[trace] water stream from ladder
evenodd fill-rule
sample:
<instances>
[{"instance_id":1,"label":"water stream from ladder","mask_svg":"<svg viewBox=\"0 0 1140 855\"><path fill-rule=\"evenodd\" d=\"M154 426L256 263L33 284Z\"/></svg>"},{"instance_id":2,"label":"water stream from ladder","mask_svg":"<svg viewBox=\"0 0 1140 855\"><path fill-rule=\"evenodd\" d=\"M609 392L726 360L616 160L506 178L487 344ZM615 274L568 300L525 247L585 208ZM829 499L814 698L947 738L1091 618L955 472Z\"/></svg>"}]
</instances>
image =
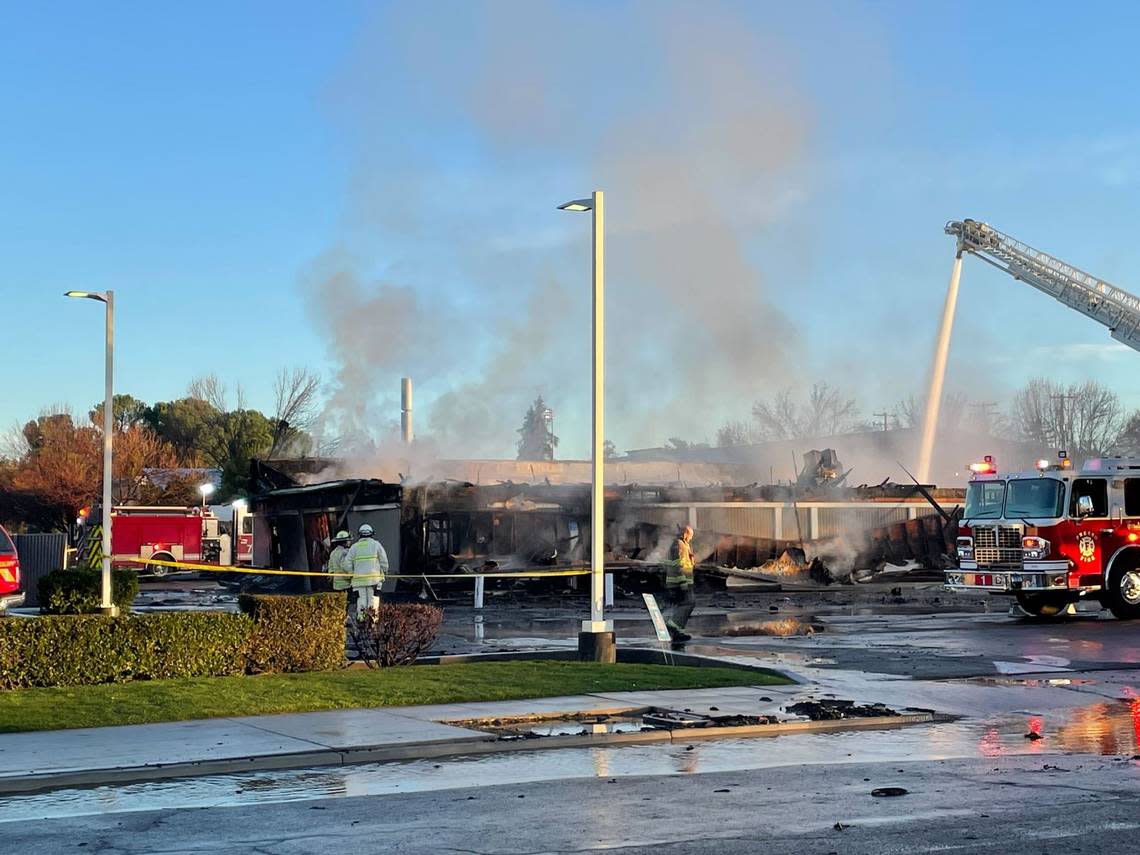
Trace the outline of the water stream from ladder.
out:
<instances>
[{"instance_id":1,"label":"water stream from ladder","mask_svg":"<svg viewBox=\"0 0 1140 855\"><path fill-rule=\"evenodd\" d=\"M922 432L919 459L916 476L919 482L925 484L930 483L931 467L944 382L958 296L962 261L962 256L959 252L955 258L945 300L943 313L932 361Z\"/></svg>"}]
</instances>

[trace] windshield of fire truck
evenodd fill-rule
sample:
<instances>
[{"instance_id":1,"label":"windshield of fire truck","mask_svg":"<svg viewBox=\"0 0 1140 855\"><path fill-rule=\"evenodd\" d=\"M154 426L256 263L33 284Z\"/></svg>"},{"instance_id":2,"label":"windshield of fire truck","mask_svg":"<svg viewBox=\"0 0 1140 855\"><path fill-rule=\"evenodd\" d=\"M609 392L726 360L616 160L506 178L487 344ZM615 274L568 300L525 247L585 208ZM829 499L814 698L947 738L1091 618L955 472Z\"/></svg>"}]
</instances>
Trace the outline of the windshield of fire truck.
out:
<instances>
[{"instance_id":1,"label":"windshield of fire truck","mask_svg":"<svg viewBox=\"0 0 1140 855\"><path fill-rule=\"evenodd\" d=\"M964 519L976 519L997 518L1001 516L1005 492L1005 481L973 481L968 484L964 514Z\"/></svg>"},{"instance_id":2,"label":"windshield of fire truck","mask_svg":"<svg viewBox=\"0 0 1140 855\"><path fill-rule=\"evenodd\" d=\"M1051 478L1032 478L1009 480L1005 506L1005 516L1012 519L1021 518L1055 518L1063 515L1064 497L1064 488L1061 481Z\"/></svg>"}]
</instances>

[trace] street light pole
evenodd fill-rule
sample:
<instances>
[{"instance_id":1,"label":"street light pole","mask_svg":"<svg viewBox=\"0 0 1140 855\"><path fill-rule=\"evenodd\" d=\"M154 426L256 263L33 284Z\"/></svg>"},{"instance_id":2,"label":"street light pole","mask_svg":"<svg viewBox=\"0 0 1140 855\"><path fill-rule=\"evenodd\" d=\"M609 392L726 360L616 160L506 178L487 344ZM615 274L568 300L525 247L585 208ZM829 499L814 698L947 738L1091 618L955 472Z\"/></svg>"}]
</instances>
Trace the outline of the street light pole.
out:
<instances>
[{"instance_id":1,"label":"street light pole","mask_svg":"<svg viewBox=\"0 0 1140 855\"><path fill-rule=\"evenodd\" d=\"M113 405L114 296L113 289L102 293L79 291L69 291L64 294L68 297L93 299L105 304L105 390L103 424L103 480L102 503L102 562L100 614L114 616L118 614L118 608L113 604L111 593L112 531L113 437L114 418Z\"/></svg>"},{"instance_id":2,"label":"street light pole","mask_svg":"<svg viewBox=\"0 0 1140 855\"><path fill-rule=\"evenodd\" d=\"M559 208L572 211L593 211L592 246L592 375L591 524L591 611L589 620L583 621L579 639L579 658L607 662L615 661L616 654L612 621L607 621L604 616L604 560L605 536L604 475L604 194L597 189L590 198L567 202Z\"/></svg>"}]
</instances>

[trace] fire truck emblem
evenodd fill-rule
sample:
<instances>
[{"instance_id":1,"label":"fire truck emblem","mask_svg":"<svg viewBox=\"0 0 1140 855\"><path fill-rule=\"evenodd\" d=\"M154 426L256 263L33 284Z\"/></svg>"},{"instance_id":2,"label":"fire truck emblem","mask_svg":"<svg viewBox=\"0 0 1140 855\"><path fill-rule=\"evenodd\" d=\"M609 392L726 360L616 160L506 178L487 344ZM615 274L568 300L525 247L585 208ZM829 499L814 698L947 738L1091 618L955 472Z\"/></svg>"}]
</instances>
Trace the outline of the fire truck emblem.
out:
<instances>
[{"instance_id":1,"label":"fire truck emblem","mask_svg":"<svg viewBox=\"0 0 1140 855\"><path fill-rule=\"evenodd\" d=\"M1096 539L1092 533L1086 531L1078 533L1078 538L1079 560L1082 562L1091 562L1095 559L1096 547Z\"/></svg>"}]
</instances>

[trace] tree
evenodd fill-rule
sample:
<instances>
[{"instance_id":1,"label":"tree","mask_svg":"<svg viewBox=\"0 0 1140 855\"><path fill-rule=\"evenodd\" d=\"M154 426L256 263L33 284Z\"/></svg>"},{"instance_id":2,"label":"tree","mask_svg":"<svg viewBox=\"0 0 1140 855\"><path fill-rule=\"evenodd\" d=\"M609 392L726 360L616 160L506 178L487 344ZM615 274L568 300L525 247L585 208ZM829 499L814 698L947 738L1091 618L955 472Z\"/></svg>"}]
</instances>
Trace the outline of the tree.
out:
<instances>
[{"instance_id":1,"label":"tree","mask_svg":"<svg viewBox=\"0 0 1140 855\"><path fill-rule=\"evenodd\" d=\"M251 458L264 456L270 452L274 439L274 423L262 413L244 406L244 396L240 387L235 390L235 409L228 409L228 394L225 386L214 374L192 381L186 397L172 402L161 402L148 409L144 420L159 436L174 446L188 465L198 465L221 470L222 482L218 498L224 500L243 491L247 482Z\"/></svg>"},{"instance_id":2,"label":"tree","mask_svg":"<svg viewBox=\"0 0 1140 855\"><path fill-rule=\"evenodd\" d=\"M47 413L25 425L23 433L27 443L27 451L11 473L10 489L23 493L41 507L45 519L37 521L47 528L66 528L76 517L80 508L94 503L101 493L102 475L102 442L99 433L93 427L76 425L69 412Z\"/></svg>"},{"instance_id":3,"label":"tree","mask_svg":"<svg viewBox=\"0 0 1140 855\"><path fill-rule=\"evenodd\" d=\"M813 384L805 400L798 401L794 398L790 389L782 390L767 400L757 401L753 406L752 412L757 438L765 440L824 437L851 431L857 422L859 408L854 398L847 398L824 381Z\"/></svg>"},{"instance_id":4,"label":"tree","mask_svg":"<svg viewBox=\"0 0 1140 855\"><path fill-rule=\"evenodd\" d=\"M184 468L184 463L173 447L147 428L137 424L115 433L114 442L112 494L114 504L187 504L184 489L169 490L167 478L157 485L151 478L152 470L178 470ZM202 478L181 476L193 481L195 491Z\"/></svg>"},{"instance_id":5,"label":"tree","mask_svg":"<svg viewBox=\"0 0 1140 855\"><path fill-rule=\"evenodd\" d=\"M612 441L607 439L603 444L603 459L609 460L618 457L618 453L615 445Z\"/></svg>"},{"instance_id":6,"label":"tree","mask_svg":"<svg viewBox=\"0 0 1140 855\"><path fill-rule=\"evenodd\" d=\"M992 426L970 418L969 410L971 405L965 396L954 392L944 393L939 410L938 424L940 429L955 430L971 426L984 432L990 432ZM896 427L913 428L922 428L925 417L925 400L911 395L896 403L892 417Z\"/></svg>"},{"instance_id":7,"label":"tree","mask_svg":"<svg viewBox=\"0 0 1140 855\"><path fill-rule=\"evenodd\" d=\"M275 406L273 418L272 441L268 457L275 458L290 454L300 456L309 452L314 444L310 435L316 416L316 401L320 386L319 375L301 367L279 370L275 383Z\"/></svg>"},{"instance_id":8,"label":"tree","mask_svg":"<svg viewBox=\"0 0 1140 855\"><path fill-rule=\"evenodd\" d=\"M92 425L76 424L69 413L48 413L24 426L25 446L18 459L6 463L0 473L0 486L9 500L5 512L15 514L41 528L65 528L76 518L79 508L101 502L103 477L103 432ZM186 486L177 482L177 477L158 484L150 477L153 470L177 470L183 468L183 462L172 446L139 423L122 430L115 430L113 441L112 500L114 504L185 504ZM194 478L194 490L201 478Z\"/></svg>"},{"instance_id":9,"label":"tree","mask_svg":"<svg viewBox=\"0 0 1140 855\"><path fill-rule=\"evenodd\" d=\"M1132 412L1125 420L1123 428L1116 444L1116 451L1123 456L1140 456L1140 410Z\"/></svg>"},{"instance_id":10,"label":"tree","mask_svg":"<svg viewBox=\"0 0 1140 855\"><path fill-rule=\"evenodd\" d=\"M219 417L218 411L206 401L191 396L168 402L158 402L148 408L143 417L144 423L161 438L170 443L189 465L197 465L206 436Z\"/></svg>"},{"instance_id":11,"label":"tree","mask_svg":"<svg viewBox=\"0 0 1140 855\"><path fill-rule=\"evenodd\" d=\"M1068 450L1073 456L1098 456L1112 452L1120 442L1127 442L1128 429L1121 404L1116 393L1094 381L1064 386L1046 378L1032 378L1015 396L1011 408L1011 419L1015 435L1051 448Z\"/></svg>"},{"instance_id":12,"label":"tree","mask_svg":"<svg viewBox=\"0 0 1140 855\"><path fill-rule=\"evenodd\" d=\"M540 394L532 404L525 415L522 427L517 431L520 435L517 445L518 453L517 460L554 460L554 452L559 440L552 432L553 413Z\"/></svg>"},{"instance_id":13,"label":"tree","mask_svg":"<svg viewBox=\"0 0 1140 855\"><path fill-rule=\"evenodd\" d=\"M113 426L116 431L124 431L133 426L144 423L145 418L148 408L145 402L139 400L128 394L115 394L113 398ZM102 431L104 403L99 401L89 413L91 424Z\"/></svg>"},{"instance_id":14,"label":"tree","mask_svg":"<svg viewBox=\"0 0 1140 855\"><path fill-rule=\"evenodd\" d=\"M746 421L739 420L727 422L718 429L716 436L716 446L721 447L743 446L754 444L758 441L754 427Z\"/></svg>"}]
</instances>

